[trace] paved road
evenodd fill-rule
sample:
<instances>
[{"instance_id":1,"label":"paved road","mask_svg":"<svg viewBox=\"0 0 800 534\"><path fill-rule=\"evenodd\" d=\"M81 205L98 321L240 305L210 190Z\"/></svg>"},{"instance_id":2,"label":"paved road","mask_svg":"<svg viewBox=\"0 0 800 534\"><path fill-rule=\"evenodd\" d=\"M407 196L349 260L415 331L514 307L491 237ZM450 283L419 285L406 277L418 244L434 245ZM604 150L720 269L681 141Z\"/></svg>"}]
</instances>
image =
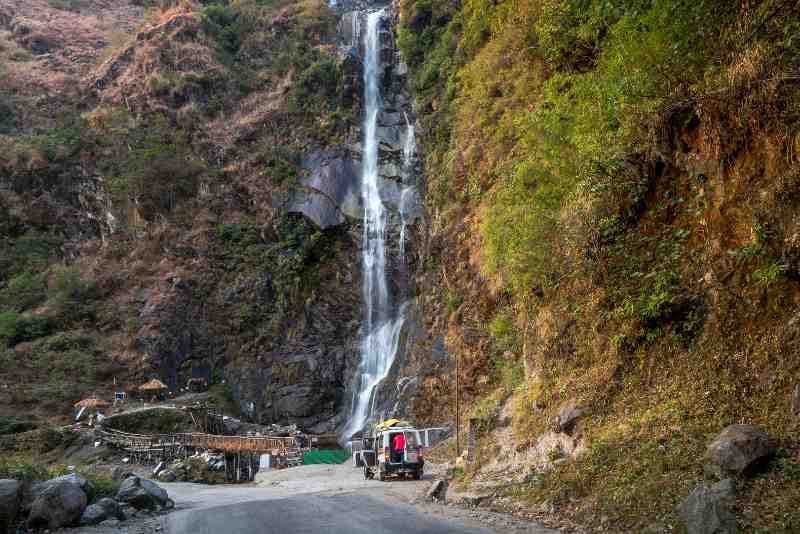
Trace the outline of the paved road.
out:
<instances>
[{"instance_id":1,"label":"paved road","mask_svg":"<svg viewBox=\"0 0 800 534\"><path fill-rule=\"evenodd\" d=\"M412 506L362 494L330 495L297 495L289 498L247 502L192 511L178 512L166 516L165 531L169 534L289 534L392 534L396 533L467 534L490 534L490 530L461 524L447 518L427 515Z\"/></svg>"},{"instance_id":2,"label":"paved road","mask_svg":"<svg viewBox=\"0 0 800 534\"><path fill-rule=\"evenodd\" d=\"M396 480L385 482L364 479L360 470L347 465L310 465L294 468L258 473L257 484L211 486L199 484L179 483L162 484L176 503L176 510L160 519L165 534L229 534L360 533L379 534L398 533L409 534L420 533L443 534L457 533L474 534L501 533L558 534L539 525L486 511L475 511L421 502L420 496L424 494L431 482L432 475L427 473L422 481Z\"/></svg>"}]
</instances>

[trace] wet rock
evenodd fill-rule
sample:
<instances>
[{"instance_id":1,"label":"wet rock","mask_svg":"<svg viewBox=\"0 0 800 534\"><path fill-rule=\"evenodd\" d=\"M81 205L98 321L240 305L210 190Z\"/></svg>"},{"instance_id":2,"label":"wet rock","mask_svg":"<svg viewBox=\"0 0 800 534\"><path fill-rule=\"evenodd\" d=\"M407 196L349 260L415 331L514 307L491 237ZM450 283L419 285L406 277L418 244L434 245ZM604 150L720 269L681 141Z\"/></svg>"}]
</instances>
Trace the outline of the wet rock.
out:
<instances>
[{"instance_id":1,"label":"wet rock","mask_svg":"<svg viewBox=\"0 0 800 534\"><path fill-rule=\"evenodd\" d=\"M311 190L297 190L291 195L291 199L285 207L286 213L300 213L306 217L322 230L343 224L345 220L342 214L337 208L335 204L326 196L321 193Z\"/></svg>"},{"instance_id":2,"label":"wet rock","mask_svg":"<svg viewBox=\"0 0 800 534\"><path fill-rule=\"evenodd\" d=\"M557 431L570 434L574 429L579 418L584 414L585 410L574 401L570 401L561 408L556 423Z\"/></svg>"},{"instance_id":3,"label":"wet rock","mask_svg":"<svg viewBox=\"0 0 800 534\"><path fill-rule=\"evenodd\" d=\"M378 126L376 129L376 136L381 149L391 152L399 152L403 150L405 143L405 133L400 127L394 126Z\"/></svg>"},{"instance_id":4,"label":"wet rock","mask_svg":"<svg viewBox=\"0 0 800 534\"><path fill-rule=\"evenodd\" d=\"M725 479L710 488L702 484L696 487L693 491L678 507L678 513L685 523L689 534L735 534L737 530L736 519L731 510L735 492L735 487L732 479Z\"/></svg>"},{"instance_id":5,"label":"wet rock","mask_svg":"<svg viewBox=\"0 0 800 534\"><path fill-rule=\"evenodd\" d=\"M151 510L165 506L168 500L168 495L166 491L155 483L147 479L144 479L137 476L133 476L126 479L120 487L116 497L116 500L122 503L126 503L140 510L146 509Z\"/></svg>"},{"instance_id":6,"label":"wet rock","mask_svg":"<svg viewBox=\"0 0 800 534\"><path fill-rule=\"evenodd\" d=\"M747 475L756 470L775 453L776 447L774 440L764 431L753 425L743 425L735 424L725 428L709 446L705 454L706 470L710 473L721 477Z\"/></svg>"},{"instance_id":7,"label":"wet rock","mask_svg":"<svg viewBox=\"0 0 800 534\"><path fill-rule=\"evenodd\" d=\"M378 115L377 119L377 123L381 126L401 126L406 124L406 120L404 114L401 112L397 112L381 111Z\"/></svg>"},{"instance_id":8,"label":"wet rock","mask_svg":"<svg viewBox=\"0 0 800 534\"><path fill-rule=\"evenodd\" d=\"M81 488L73 482L63 480L46 488L42 493L37 496L33 502L28 520L28 527L33 528L48 528L53 529L72 525L78 522L87 504L87 496Z\"/></svg>"},{"instance_id":9,"label":"wet rock","mask_svg":"<svg viewBox=\"0 0 800 534\"><path fill-rule=\"evenodd\" d=\"M21 493L21 487L19 481L7 479L2 479L0 482L0 532L10 531L16 520L19 509Z\"/></svg>"},{"instance_id":10,"label":"wet rock","mask_svg":"<svg viewBox=\"0 0 800 534\"><path fill-rule=\"evenodd\" d=\"M429 501L444 501L446 496L448 484L447 480L440 479L436 479L431 485L429 489L426 494L426 499Z\"/></svg>"},{"instance_id":11,"label":"wet rock","mask_svg":"<svg viewBox=\"0 0 800 534\"><path fill-rule=\"evenodd\" d=\"M304 159L302 166L309 174L300 180L300 185L304 188L312 189L324 195L343 214L351 218L358 219L363 217L363 208L361 202L361 189L360 166L351 159L338 155L333 151L315 151Z\"/></svg>"},{"instance_id":12,"label":"wet rock","mask_svg":"<svg viewBox=\"0 0 800 534\"><path fill-rule=\"evenodd\" d=\"M379 166L378 173L381 177L393 179L397 180L403 175L403 171L401 166L397 164L392 162L388 162Z\"/></svg>"}]
</instances>

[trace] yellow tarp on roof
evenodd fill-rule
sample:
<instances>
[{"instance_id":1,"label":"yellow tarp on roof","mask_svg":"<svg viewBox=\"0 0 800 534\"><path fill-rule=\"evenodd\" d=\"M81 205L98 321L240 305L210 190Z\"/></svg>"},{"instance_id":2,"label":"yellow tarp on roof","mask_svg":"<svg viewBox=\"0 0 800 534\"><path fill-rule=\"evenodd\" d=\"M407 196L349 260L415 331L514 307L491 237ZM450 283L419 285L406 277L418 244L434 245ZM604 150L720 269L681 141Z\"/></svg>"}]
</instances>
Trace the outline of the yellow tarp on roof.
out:
<instances>
[{"instance_id":1,"label":"yellow tarp on roof","mask_svg":"<svg viewBox=\"0 0 800 534\"><path fill-rule=\"evenodd\" d=\"M376 426L376 430L384 430L390 428L399 424L402 426L408 426L408 423L397 419L392 418L381 422Z\"/></svg>"}]
</instances>

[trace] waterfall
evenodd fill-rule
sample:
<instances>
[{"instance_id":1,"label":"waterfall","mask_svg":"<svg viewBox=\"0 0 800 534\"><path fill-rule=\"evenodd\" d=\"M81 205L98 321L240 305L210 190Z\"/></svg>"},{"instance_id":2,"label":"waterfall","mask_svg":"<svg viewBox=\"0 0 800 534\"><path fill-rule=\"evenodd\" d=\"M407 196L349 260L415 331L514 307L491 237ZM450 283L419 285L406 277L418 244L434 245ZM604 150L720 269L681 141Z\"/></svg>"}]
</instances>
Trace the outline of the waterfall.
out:
<instances>
[{"instance_id":1,"label":"waterfall","mask_svg":"<svg viewBox=\"0 0 800 534\"><path fill-rule=\"evenodd\" d=\"M403 150L403 172L406 177L413 175L413 159L416 149L415 133L414 126L408 119L408 115L404 113L407 128L407 132ZM414 191L414 187L405 187L401 192L399 207L399 212L401 220L401 226L399 240L399 254L401 262L405 262L405 235L408 219L408 210L407 201L408 195Z\"/></svg>"},{"instance_id":2,"label":"waterfall","mask_svg":"<svg viewBox=\"0 0 800 534\"><path fill-rule=\"evenodd\" d=\"M389 373L397 352L401 330L404 320L404 307L393 308L387 280L385 239L388 214L381 200L379 188L377 122L382 103L380 91L380 25L384 12L380 10L369 14L366 20L366 28L363 33L364 45L363 69L365 114L363 127L364 137L362 159L362 196L364 207L363 255L362 267L363 271L364 327L364 337L361 344L361 360L358 373L358 386L354 393L351 415L343 431L343 437L347 438L362 429L373 414L376 389Z\"/></svg>"}]
</instances>

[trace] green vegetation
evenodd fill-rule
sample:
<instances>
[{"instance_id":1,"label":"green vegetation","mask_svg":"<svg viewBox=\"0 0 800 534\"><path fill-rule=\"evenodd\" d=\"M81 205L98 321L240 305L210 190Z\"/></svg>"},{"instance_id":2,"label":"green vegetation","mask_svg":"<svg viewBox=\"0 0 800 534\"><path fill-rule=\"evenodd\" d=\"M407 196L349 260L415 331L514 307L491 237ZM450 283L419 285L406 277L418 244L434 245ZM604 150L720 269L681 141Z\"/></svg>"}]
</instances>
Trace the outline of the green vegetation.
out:
<instances>
[{"instance_id":1,"label":"green vegetation","mask_svg":"<svg viewBox=\"0 0 800 534\"><path fill-rule=\"evenodd\" d=\"M12 416L0 416L0 435L5 435L25 432L36 429L37 425L35 422L29 419Z\"/></svg>"},{"instance_id":2,"label":"green vegetation","mask_svg":"<svg viewBox=\"0 0 800 534\"><path fill-rule=\"evenodd\" d=\"M474 412L486 429L492 426L489 398L501 392L512 396L516 447L533 446L568 398L591 406L592 416L578 423L587 453L509 491L536 506L550 506L595 528L604 515L617 530L642 531L656 519L669 528L679 528L674 507L702 477L701 457L709 439L725 425L739 421L756 422L797 447L789 418L784 415L800 357L791 344L785 312L798 292L791 220L797 208L796 138L800 90L779 73L795 70L798 7L771 0L745 5L736 2L647 0L522 0L513 2L413 0L403 3L397 41L409 66L422 125L427 177L427 201L444 250L457 249L479 263L492 297L464 306L451 295L473 294L482 277L431 282L447 288L439 298L443 312L460 311L448 327L448 337L471 376L463 376L462 391L474 388ZM742 527L756 533L794 529L792 468L777 468L747 484L739 503L747 510ZM475 325L486 324L487 344L474 348ZM444 255L442 272L465 272L462 265ZM487 435L477 458L494 446ZM482 238L479 244L463 236L477 230Z\"/></svg>"},{"instance_id":3,"label":"green vegetation","mask_svg":"<svg viewBox=\"0 0 800 534\"><path fill-rule=\"evenodd\" d=\"M0 456L0 478L10 478L30 483L42 481L72 473L76 473L84 477L89 482L88 503L90 504L104 497L113 497L117 492L121 483L112 479L109 474L97 471L90 466L82 465L68 469L66 465L57 465L49 467L44 463L41 457L27 452L18 453Z\"/></svg>"},{"instance_id":4,"label":"green vegetation","mask_svg":"<svg viewBox=\"0 0 800 534\"><path fill-rule=\"evenodd\" d=\"M193 423L190 415L182 410L166 408L154 408L145 410L114 415L106 420L105 424L114 429L125 432L162 434L191 431Z\"/></svg>"},{"instance_id":5,"label":"green vegetation","mask_svg":"<svg viewBox=\"0 0 800 534\"><path fill-rule=\"evenodd\" d=\"M0 313L0 343L4 343L11 346L21 342L34 340L42 337L48 334L51 328L50 320L46 317L34 316L26 314L20 314L11 311Z\"/></svg>"},{"instance_id":6,"label":"green vegetation","mask_svg":"<svg viewBox=\"0 0 800 534\"><path fill-rule=\"evenodd\" d=\"M193 156L186 133L179 128L174 128L166 117L156 113L143 117L135 117L124 109L97 109L91 116L89 124L96 143L114 156L103 160L104 170L110 176L109 188L116 201L122 206L135 207L139 216L145 220L153 220L157 215L172 212L180 201L193 197L197 190L199 177L205 170L205 164L198 158Z\"/></svg>"}]
</instances>

